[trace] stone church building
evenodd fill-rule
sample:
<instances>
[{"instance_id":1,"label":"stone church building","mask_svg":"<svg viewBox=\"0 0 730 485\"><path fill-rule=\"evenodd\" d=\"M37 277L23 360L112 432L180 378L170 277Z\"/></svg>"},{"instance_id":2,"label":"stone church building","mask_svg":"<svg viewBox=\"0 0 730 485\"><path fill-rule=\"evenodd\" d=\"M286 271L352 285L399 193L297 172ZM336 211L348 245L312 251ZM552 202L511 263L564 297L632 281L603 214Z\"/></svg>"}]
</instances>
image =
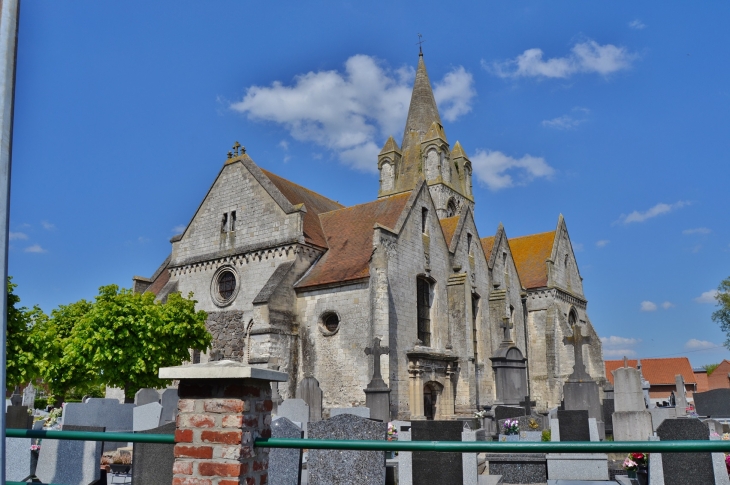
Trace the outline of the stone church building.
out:
<instances>
[{"instance_id":1,"label":"stone church building","mask_svg":"<svg viewBox=\"0 0 730 485\"><path fill-rule=\"evenodd\" d=\"M365 389L373 373L373 358L364 351L378 337L391 352L381 357L382 376L390 388L392 419L453 419L497 403L516 404L528 394L542 412L561 403L563 382L573 370L573 346L564 342L578 328L591 342L583 347L586 371L602 385L605 380L601 344L587 314L582 282L564 218L559 216L554 230L510 239L501 224L494 233L482 234L475 225L471 162L459 142L449 144L421 54L401 146L390 136L376 160L381 177L375 201L347 207L259 167L237 143L184 232L172 238L172 252L151 278L134 277L134 291L152 291L162 300L171 292L193 293L199 308L207 312L215 355L259 366L274 367L289 373L289 381L278 386L281 398L293 397L300 380L312 376L320 382L324 408L365 405ZM194 361L206 361L211 353L193 356Z\"/></svg>"}]
</instances>

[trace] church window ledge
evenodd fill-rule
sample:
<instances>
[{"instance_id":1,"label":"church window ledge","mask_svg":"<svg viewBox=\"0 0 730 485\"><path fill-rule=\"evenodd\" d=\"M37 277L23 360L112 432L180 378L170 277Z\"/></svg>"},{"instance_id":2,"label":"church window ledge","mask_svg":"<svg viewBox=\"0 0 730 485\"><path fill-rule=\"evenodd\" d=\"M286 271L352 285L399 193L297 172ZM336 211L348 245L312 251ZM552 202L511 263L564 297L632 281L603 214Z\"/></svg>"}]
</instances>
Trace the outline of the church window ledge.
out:
<instances>
[{"instance_id":1,"label":"church window ledge","mask_svg":"<svg viewBox=\"0 0 730 485\"><path fill-rule=\"evenodd\" d=\"M319 317L318 327L323 336L331 336L336 334L339 331L341 318L336 312L332 311L326 311Z\"/></svg>"},{"instance_id":2,"label":"church window ledge","mask_svg":"<svg viewBox=\"0 0 730 485\"><path fill-rule=\"evenodd\" d=\"M239 278L234 266L230 265L225 265L218 268L213 277L211 283L211 296L213 301L217 306L222 307L230 305L236 298L239 288Z\"/></svg>"}]
</instances>

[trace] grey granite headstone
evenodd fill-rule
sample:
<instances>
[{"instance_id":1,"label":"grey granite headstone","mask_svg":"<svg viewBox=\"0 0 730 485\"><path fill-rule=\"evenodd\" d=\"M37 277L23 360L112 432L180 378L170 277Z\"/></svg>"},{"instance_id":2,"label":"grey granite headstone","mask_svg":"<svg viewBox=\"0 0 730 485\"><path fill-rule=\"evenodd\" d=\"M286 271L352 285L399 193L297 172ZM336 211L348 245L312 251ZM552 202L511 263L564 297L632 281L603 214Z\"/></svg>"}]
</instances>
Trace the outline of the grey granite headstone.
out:
<instances>
[{"instance_id":1,"label":"grey granite headstone","mask_svg":"<svg viewBox=\"0 0 730 485\"><path fill-rule=\"evenodd\" d=\"M63 420L64 425L90 426L103 427L109 432L133 432L133 414L134 404L121 404L115 399L91 398L85 403L69 403L64 407ZM109 451L127 445L127 443L120 443L104 442L104 450Z\"/></svg>"},{"instance_id":2,"label":"grey granite headstone","mask_svg":"<svg viewBox=\"0 0 730 485\"><path fill-rule=\"evenodd\" d=\"M21 481L30 475L30 459L31 455L30 448L32 439L28 438L6 438L5 459L6 457L6 480L11 481Z\"/></svg>"},{"instance_id":3,"label":"grey granite headstone","mask_svg":"<svg viewBox=\"0 0 730 485\"><path fill-rule=\"evenodd\" d=\"M715 389L704 392L693 394L694 403L696 411L700 416L723 417L730 417L730 389Z\"/></svg>"},{"instance_id":4,"label":"grey granite headstone","mask_svg":"<svg viewBox=\"0 0 730 485\"><path fill-rule=\"evenodd\" d=\"M175 421L178 413L178 405L179 397L177 388L167 388L161 394L161 398L160 402L163 408L160 420L161 424L164 424Z\"/></svg>"},{"instance_id":5,"label":"grey granite headstone","mask_svg":"<svg viewBox=\"0 0 730 485\"><path fill-rule=\"evenodd\" d=\"M50 483L68 485L88 485L100 479L100 462L102 451L102 442L92 441L58 440L43 440L39 456L36 475L43 483ZM62 431L71 431L104 432L103 427L63 425Z\"/></svg>"},{"instance_id":6,"label":"grey granite headstone","mask_svg":"<svg viewBox=\"0 0 730 485\"><path fill-rule=\"evenodd\" d=\"M156 389L148 388L143 388L138 390L135 394L134 403L136 406L140 406L151 403L159 403L160 399L160 394Z\"/></svg>"},{"instance_id":7,"label":"grey granite headstone","mask_svg":"<svg viewBox=\"0 0 730 485\"><path fill-rule=\"evenodd\" d=\"M412 452L400 451L398 457L398 485L412 485ZM407 442L411 441L411 422L397 420L392 422L396 428L398 433L398 441L402 441Z\"/></svg>"},{"instance_id":8,"label":"grey granite headstone","mask_svg":"<svg viewBox=\"0 0 730 485\"><path fill-rule=\"evenodd\" d=\"M174 455L174 444L144 443L134 443L133 456L132 479L134 485L150 485L167 484L172 483L173 477L172 469L175 460ZM156 428L151 429L139 432L145 434L175 434L176 423L168 423Z\"/></svg>"},{"instance_id":9,"label":"grey granite headstone","mask_svg":"<svg viewBox=\"0 0 730 485\"><path fill-rule=\"evenodd\" d=\"M307 427L309 420L309 407L303 399L285 399L278 407L277 417L287 417L291 422L300 422L306 438L308 436L307 431Z\"/></svg>"},{"instance_id":10,"label":"grey granite headstone","mask_svg":"<svg viewBox=\"0 0 730 485\"><path fill-rule=\"evenodd\" d=\"M494 409L495 420L499 422L500 420L515 418L525 416L525 409L521 407L503 406L496 406Z\"/></svg>"},{"instance_id":11,"label":"grey granite headstone","mask_svg":"<svg viewBox=\"0 0 730 485\"><path fill-rule=\"evenodd\" d=\"M23 392L22 405L34 409L36 395L37 393L36 388L32 384L28 384L24 389Z\"/></svg>"},{"instance_id":12,"label":"grey granite headstone","mask_svg":"<svg viewBox=\"0 0 730 485\"><path fill-rule=\"evenodd\" d=\"M271 448L269 452L268 479L268 485L298 485L301 474L302 449ZM273 421L271 425L272 438L302 438L303 434L302 429L284 416Z\"/></svg>"},{"instance_id":13,"label":"grey granite headstone","mask_svg":"<svg viewBox=\"0 0 730 485\"><path fill-rule=\"evenodd\" d=\"M135 407L133 410L133 431L143 431L159 427L162 410L162 406L156 402L152 402L147 404Z\"/></svg>"},{"instance_id":14,"label":"grey granite headstone","mask_svg":"<svg viewBox=\"0 0 730 485\"><path fill-rule=\"evenodd\" d=\"M490 475L501 475L504 483L527 484L545 483L547 480L547 466L546 455L543 453L486 453L485 458L488 463Z\"/></svg>"},{"instance_id":15,"label":"grey granite headstone","mask_svg":"<svg viewBox=\"0 0 730 485\"><path fill-rule=\"evenodd\" d=\"M296 394L296 398L304 400L309 407L309 417L308 422L316 422L322 419L322 390L320 389L319 382L313 377L307 377L302 380L297 389Z\"/></svg>"},{"instance_id":16,"label":"grey granite headstone","mask_svg":"<svg viewBox=\"0 0 730 485\"><path fill-rule=\"evenodd\" d=\"M435 452L413 452L412 467L413 484L420 485L440 483L445 484L460 484L463 480L463 466L461 453ZM460 421L432 421L411 421L411 441L460 441L463 425Z\"/></svg>"},{"instance_id":17,"label":"grey granite headstone","mask_svg":"<svg viewBox=\"0 0 730 485\"><path fill-rule=\"evenodd\" d=\"M603 418L606 434L613 434L613 427L612 416L615 409L614 403L614 399L610 398L605 398L603 402Z\"/></svg>"},{"instance_id":18,"label":"grey granite headstone","mask_svg":"<svg viewBox=\"0 0 730 485\"><path fill-rule=\"evenodd\" d=\"M6 429L31 429L32 425L33 417L28 414L28 406L12 405L7 407L6 418Z\"/></svg>"},{"instance_id":19,"label":"grey granite headstone","mask_svg":"<svg viewBox=\"0 0 730 485\"><path fill-rule=\"evenodd\" d=\"M478 462L476 453L462 453L462 461L463 477L462 481L463 485L478 485ZM461 441L465 442L468 441L476 441L476 432L471 430L466 424L464 427L461 436Z\"/></svg>"},{"instance_id":20,"label":"grey granite headstone","mask_svg":"<svg viewBox=\"0 0 730 485\"><path fill-rule=\"evenodd\" d=\"M665 485L685 485L706 484L711 485L715 484L712 459L710 453L672 453L671 456L664 456L663 467L664 481ZM709 440L709 431L708 426L697 419L690 418L686 419L667 419L657 429L657 434L661 441L690 440Z\"/></svg>"},{"instance_id":21,"label":"grey granite headstone","mask_svg":"<svg viewBox=\"0 0 730 485\"><path fill-rule=\"evenodd\" d=\"M559 433L560 441L590 441L589 416L588 411L581 411L577 410L569 411L564 411L558 410L557 414L558 416Z\"/></svg>"},{"instance_id":22,"label":"grey granite headstone","mask_svg":"<svg viewBox=\"0 0 730 485\"><path fill-rule=\"evenodd\" d=\"M338 415L345 414L349 414L366 418L370 419L370 409L366 407L352 407L348 408L330 408L330 418Z\"/></svg>"},{"instance_id":23,"label":"grey granite headstone","mask_svg":"<svg viewBox=\"0 0 730 485\"><path fill-rule=\"evenodd\" d=\"M309 449L308 476L310 484L382 485L385 481L385 453L380 451L332 450ZM387 423L377 422L347 414L343 414L327 420L309 424L309 439L385 440L387 433Z\"/></svg>"}]
</instances>

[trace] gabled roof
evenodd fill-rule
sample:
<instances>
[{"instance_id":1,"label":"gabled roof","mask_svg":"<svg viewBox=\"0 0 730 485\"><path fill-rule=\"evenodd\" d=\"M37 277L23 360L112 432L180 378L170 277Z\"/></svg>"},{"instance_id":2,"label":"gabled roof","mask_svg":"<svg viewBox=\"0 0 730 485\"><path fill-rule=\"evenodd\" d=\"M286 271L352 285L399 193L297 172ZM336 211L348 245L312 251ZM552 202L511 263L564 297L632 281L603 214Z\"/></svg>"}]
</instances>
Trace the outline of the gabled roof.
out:
<instances>
[{"instance_id":1,"label":"gabled roof","mask_svg":"<svg viewBox=\"0 0 730 485\"><path fill-rule=\"evenodd\" d=\"M301 186L261 168L261 171L292 205L304 204L306 211L304 218L303 229L305 240L310 243L322 247L327 247L326 242L319 218L320 213L332 211L343 208L344 206L313 191Z\"/></svg>"},{"instance_id":2,"label":"gabled roof","mask_svg":"<svg viewBox=\"0 0 730 485\"><path fill-rule=\"evenodd\" d=\"M168 255L167 257L150 278L151 283L145 291L158 295L160 291L166 285L170 278L169 272L167 269L171 259L171 255Z\"/></svg>"},{"instance_id":3,"label":"gabled roof","mask_svg":"<svg viewBox=\"0 0 730 485\"><path fill-rule=\"evenodd\" d=\"M451 217L442 219L439 220L443 233L446 243L447 247L450 247L453 237L459 224L460 216L459 215Z\"/></svg>"},{"instance_id":4,"label":"gabled roof","mask_svg":"<svg viewBox=\"0 0 730 485\"><path fill-rule=\"evenodd\" d=\"M730 388L730 378L727 376L730 372L730 361L724 359L712 372L707 378L708 390L723 388Z\"/></svg>"},{"instance_id":5,"label":"gabled roof","mask_svg":"<svg viewBox=\"0 0 730 485\"><path fill-rule=\"evenodd\" d=\"M509 242L512 253L522 285L527 289L538 288L547 286L548 280L548 272L546 260L550 259L555 239L556 231L551 231L547 232L514 238L509 238Z\"/></svg>"},{"instance_id":6,"label":"gabled roof","mask_svg":"<svg viewBox=\"0 0 730 485\"><path fill-rule=\"evenodd\" d=\"M685 385L697 383L693 370L687 357L677 357L675 358L663 358L641 359L642 371L643 376L652 386L663 385L675 385L675 376L680 373L684 379ZM623 366L623 360L606 360L604 362L606 376L610 383L614 384L612 371ZM628 365L633 368L637 368L637 360L628 360Z\"/></svg>"},{"instance_id":7,"label":"gabled roof","mask_svg":"<svg viewBox=\"0 0 730 485\"><path fill-rule=\"evenodd\" d=\"M323 256L296 286L300 289L361 279L369 276L369 263L373 250L373 241L374 225L377 223L386 227L394 228L410 197L410 191L392 196L380 198L375 201L320 214L320 220L326 239L327 252Z\"/></svg>"},{"instance_id":8,"label":"gabled roof","mask_svg":"<svg viewBox=\"0 0 730 485\"><path fill-rule=\"evenodd\" d=\"M487 237L481 239L480 241L482 245L485 256L488 262L495 242L495 236L491 236Z\"/></svg>"},{"instance_id":9,"label":"gabled roof","mask_svg":"<svg viewBox=\"0 0 730 485\"><path fill-rule=\"evenodd\" d=\"M703 368L702 371L696 371L694 372L697 383L697 392L705 392L710 390L708 382L708 377L706 372Z\"/></svg>"}]
</instances>

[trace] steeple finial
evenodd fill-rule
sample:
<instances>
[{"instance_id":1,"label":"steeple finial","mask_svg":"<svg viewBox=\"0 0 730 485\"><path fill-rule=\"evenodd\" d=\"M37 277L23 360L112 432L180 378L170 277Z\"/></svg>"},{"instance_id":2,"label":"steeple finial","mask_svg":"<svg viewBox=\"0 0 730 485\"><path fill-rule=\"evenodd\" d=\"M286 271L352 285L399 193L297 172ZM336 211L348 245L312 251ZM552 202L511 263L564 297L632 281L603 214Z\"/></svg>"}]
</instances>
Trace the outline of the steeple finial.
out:
<instances>
[{"instance_id":1,"label":"steeple finial","mask_svg":"<svg viewBox=\"0 0 730 485\"><path fill-rule=\"evenodd\" d=\"M422 57L423 55L422 49L422 45L425 41L422 40L422 34L418 33L419 42L416 43L419 45L419 56Z\"/></svg>"}]
</instances>

